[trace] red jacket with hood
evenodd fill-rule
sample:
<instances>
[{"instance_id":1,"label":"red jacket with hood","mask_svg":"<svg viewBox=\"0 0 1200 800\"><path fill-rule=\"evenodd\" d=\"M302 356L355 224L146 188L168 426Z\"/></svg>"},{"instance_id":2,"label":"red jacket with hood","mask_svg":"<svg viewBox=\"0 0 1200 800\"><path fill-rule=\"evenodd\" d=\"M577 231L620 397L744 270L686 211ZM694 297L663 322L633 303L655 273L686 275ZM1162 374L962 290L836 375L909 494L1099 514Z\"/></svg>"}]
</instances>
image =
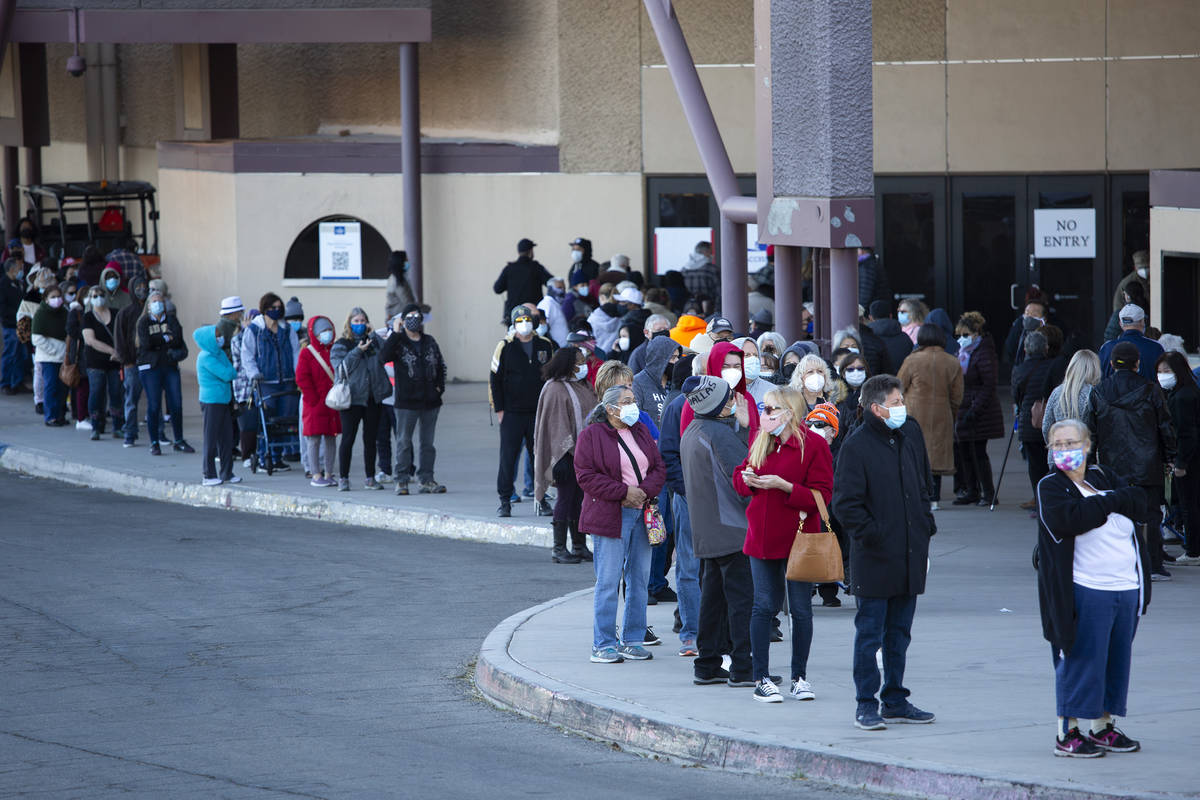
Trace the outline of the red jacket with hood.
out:
<instances>
[{"instance_id":1,"label":"red jacket with hood","mask_svg":"<svg viewBox=\"0 0 1200 800\"><path fill-rule=\"evenodd\" d=\"M341 433L340 413L325 405L325 398L334 382L325 366L332 372L330 347L319 342L312 327L319 320L325 320L337 334L328 317L314 316L308 320L309 346L301 348L295 372L296 382L302 396L302 432L306 436L330 435L335 436ZM320 358L320 363L311 348L316 350Z\"/></svg>"},{"instance_id":2,"label":"red jacket with hood","mask_svg":"<svg viewBox=\"0 0 1200 800\"><path fill-rule=\"evenodd\" d=\"M709 353L705 371L706 375L720 379L726 355L731 352L736 353L743 366L743 374L735 388L745 399L747 403L749 416L749 442L753 442L759 427L759 415L757 407L757 401L748 392L744 372L744 353L740 348L728 342L717 342ZM695 416L690 404L685 402L682 408L680 434L684 432Z\"/></svg>"}]
</instances>

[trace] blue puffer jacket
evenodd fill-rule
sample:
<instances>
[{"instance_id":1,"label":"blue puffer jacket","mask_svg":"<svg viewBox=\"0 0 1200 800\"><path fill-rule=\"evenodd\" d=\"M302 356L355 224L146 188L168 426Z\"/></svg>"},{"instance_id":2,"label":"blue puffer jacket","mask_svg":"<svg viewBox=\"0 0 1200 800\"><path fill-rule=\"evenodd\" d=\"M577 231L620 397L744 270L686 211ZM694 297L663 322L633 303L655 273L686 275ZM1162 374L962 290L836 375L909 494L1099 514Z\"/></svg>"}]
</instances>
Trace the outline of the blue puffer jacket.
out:
<instances>
[{"instance_id":1,"label":"blue puffer jacket","mask_svg":"<svg viewBox=\"0 0 1200 800\"><path fill-rule=\"evenodd\" d=\"M196 329L192 335L195 342L199 349L196 364L199 387L199 402L211 404L226 404L232 402L232 382L238 373L217 342L215 325L208 325Z\"/></svg>"}]
</instances>

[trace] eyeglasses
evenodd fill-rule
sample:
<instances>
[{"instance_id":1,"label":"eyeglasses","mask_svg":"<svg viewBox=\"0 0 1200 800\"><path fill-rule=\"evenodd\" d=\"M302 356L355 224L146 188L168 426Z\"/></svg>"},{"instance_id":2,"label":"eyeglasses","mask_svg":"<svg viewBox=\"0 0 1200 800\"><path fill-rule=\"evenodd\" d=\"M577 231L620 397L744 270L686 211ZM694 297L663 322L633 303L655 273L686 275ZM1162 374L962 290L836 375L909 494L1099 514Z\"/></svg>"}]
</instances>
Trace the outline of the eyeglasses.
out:
<instances>
[{"instance_id":1,"label":"eyeglasses","mask_svg":"<svg viewBox=\"0 0 1200 800\"><path fill-rule=\"evenodd\" d=\"M1060 450L1069 450L1078 448L1085 443L1081 440L1070 440L1066 441L1054 442L1050 443L1050 449L1055 451Z\"/></svg>"},{"instance_id":2,"label":"eyeglasses","mask_svg":"<svg viewBox=\"0 0 1200 800\"><path fill-rule=\"evenodd\" d=\"M814 429L821 430L831 426L826 422L822 420L814 420L806 422L807 426Z\"/></svg>"}]
</instances>

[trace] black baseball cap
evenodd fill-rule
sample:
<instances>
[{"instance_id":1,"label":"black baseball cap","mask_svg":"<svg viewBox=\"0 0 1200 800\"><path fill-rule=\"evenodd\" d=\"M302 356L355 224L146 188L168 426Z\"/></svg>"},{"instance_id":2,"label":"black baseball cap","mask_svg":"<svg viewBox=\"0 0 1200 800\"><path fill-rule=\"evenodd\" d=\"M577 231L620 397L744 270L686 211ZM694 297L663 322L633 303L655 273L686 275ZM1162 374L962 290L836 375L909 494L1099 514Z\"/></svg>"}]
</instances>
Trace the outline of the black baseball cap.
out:
<instances>
[{"instance_id":1,"label":"black baseball cap","mask_svg":"<svg viewBox=\"0 0 1200 800\"><path fill-rule=\"evenodd\" d=\"M517 249L518 253L525 252L537 246L535 242L527 238L522 238L517 245Z\"/></svg>"}]
</instances>

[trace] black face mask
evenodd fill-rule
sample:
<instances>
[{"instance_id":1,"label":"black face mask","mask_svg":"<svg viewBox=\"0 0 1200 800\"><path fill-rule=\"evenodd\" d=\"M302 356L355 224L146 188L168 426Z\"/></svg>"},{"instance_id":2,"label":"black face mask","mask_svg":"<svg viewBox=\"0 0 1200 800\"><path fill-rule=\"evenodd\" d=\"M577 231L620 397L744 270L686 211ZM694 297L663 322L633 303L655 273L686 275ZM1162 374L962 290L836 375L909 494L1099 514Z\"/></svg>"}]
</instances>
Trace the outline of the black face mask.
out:
<instances>
[{"instance_id":1,"label":"black face mask","mask_svg":"<svg viewBox=\"0 0 1200 800\"><path fill-rule=\"evenodd\" d=\"M32 229L21 229L19 234L22 239L27 239L32 241L34 237L34 233Z\"/></svg>"},{"instance_id":2,"label":"black face mask","mask_svg":"<svg viewBox=\"0 0 1200 800\"><path fill-rule=\"evenodd\" d=\"M417 332L421 330L423 321L422 317L408 317L403 319L403 325L408 331Z\"/></svg>"},{"instance_id":3,"label":"black face mask","mask_svg":"<svg viewBox=\"0 0 1200 800\"><path fill-rule=\"evenodd\" d=\"M781 373L784 378L789 381L794 373L797 366L798 366L798 362L796 363L791 363L787 364L782 368Z\"/></svg>"},{"instance_id":4,"label":"black face mask","mask_svg":"<svg viewBox=\"0 0 1200 800\"><path fill-rule=\"evenodd\" d=\"M665 329L660 331L653 333L651 338L657 338L670 335L670 329Z\"/></svg>"}]
</instances>

